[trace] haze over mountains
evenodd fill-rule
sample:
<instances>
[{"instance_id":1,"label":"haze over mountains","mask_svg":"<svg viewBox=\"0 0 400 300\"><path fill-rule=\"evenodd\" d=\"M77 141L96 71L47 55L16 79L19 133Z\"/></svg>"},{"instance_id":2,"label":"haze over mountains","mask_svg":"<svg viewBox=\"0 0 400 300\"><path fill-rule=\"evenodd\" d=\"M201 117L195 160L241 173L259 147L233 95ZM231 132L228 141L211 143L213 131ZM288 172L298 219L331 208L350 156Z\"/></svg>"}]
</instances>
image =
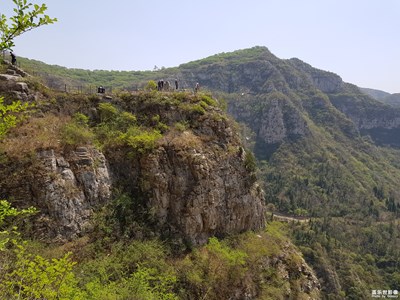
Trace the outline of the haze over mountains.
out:
<instances>
[{"instance_id":1,"label":"haze over mountains","mask_svg":"<svg viewBox=\"0 0 400 300\"><path fill-rule=\"evenodd\" d=\"M136 113L146 115L146 108L156 112L163 122L169 125L177 121L178 111L189 124L193 132L199 133L207 145L203 160L217 169L223 162L212 158L217 146L226 149L227 153L240 144L230 134L230 125L222 118L210 113L207 117L192 117L183 106L176 108L164 98L152 98L149 104L134 93L129 98L124 90L132 91L145 87L149 80L178 80L181 88L191 91L197 81L203 90L209 90L218 103L227 102L227 110L241 125L235 129L241 131L246 148L254 152L268 210L312 218L309 223L290 224L291 237L318 276L324 299L364 299L370 296L372 289L397 289L400 285L400 221L400 194L398 187L400 180L400 109L397 94L391 95L381 91L360 88L344 81L336 74L316 69L298 59L281 60L264 47L254 48L219 54L173 68L147 72L125 72L70 70L31 61L21 61L41 75L48 86L62 90L68 85L112 86L117 104ZM196 162L202 155L189 152L191 171L185 168L183 154L171 154L166 146L166 152L159 150L151 160L142 159L137 162L153 183L160 183L158 199L169 201L169 191L178 189L172 181L165 184L162 178L151 174L168 174L201 177L208 169ZM194 229L185 221L176 222L185 225L185 234L195 233L194 242L204 241L210 232L221 225L214 218L208 223L202 213L195 212L203 217L203 223ZM122 170L123 160L112 152L105 152L107 159L114 162L114 174ZM168 220L170 211L161 206L154 206L161 219ZM79 109L88 114L92 111L88 100ZM252 197L254 181L250 178L245 185ZM228 176L225 167L218 171L226 184ZM177 169L171 164L162 165L173 158L180 162ZM188 194L189 199L203 199L199 190L196 195ZM231 187L224 192L233 191L236 199L241 192ZM200 190L214 196L205 183ZM117 102L127 96L130 102ZM235 165L235 154L228 158ZM180 231L179 226L172 222L174 230ZM262 210L257 206L252 210L258 213ZM205 139L207 132L214 138ZM158 168L156 172L150 172L151 168ZM183 185L190 186L191 179ZM242 166L236 166L243 173Z\"/></svg>"},{"instance_id":2,"label":"haze over mountains","mask_svg":"<svg viewBox=\"0 0 400 300\"><path fill-rule=\"evenodd\" d=\"M363 92L369 95L373 98L383 103L396 107L400 107L400 93L396 93L392 94L382 91L373 89L365 88L360 88Z\"/></svg>"}]
</instances>

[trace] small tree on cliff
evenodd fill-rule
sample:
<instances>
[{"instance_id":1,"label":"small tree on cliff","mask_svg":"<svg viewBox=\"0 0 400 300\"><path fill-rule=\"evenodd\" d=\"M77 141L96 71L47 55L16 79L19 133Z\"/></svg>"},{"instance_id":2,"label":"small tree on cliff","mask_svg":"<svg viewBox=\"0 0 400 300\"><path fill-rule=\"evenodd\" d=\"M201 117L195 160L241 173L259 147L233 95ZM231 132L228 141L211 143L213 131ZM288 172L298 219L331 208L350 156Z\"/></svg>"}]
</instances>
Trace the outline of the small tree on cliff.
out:
<instances>
[{"instance_id":1,"label":"small tree on cliff","mask_svg":"<svg viewBox=\"0 0 400 300\"><path fill-rule=\"evenodd\" d=\"M16 6L14 9L14 16L8 17L3 14L0 15L0 51L11 49L14 45L14 39L19 36L26 32L36 28L44 25L51 24L58 20L55 18L51 18L47 15L45 15L45 11L47 10L47 6L44 4L40 5L29 3L25 0L12 0Z\"/></svg>"}]
</instances>

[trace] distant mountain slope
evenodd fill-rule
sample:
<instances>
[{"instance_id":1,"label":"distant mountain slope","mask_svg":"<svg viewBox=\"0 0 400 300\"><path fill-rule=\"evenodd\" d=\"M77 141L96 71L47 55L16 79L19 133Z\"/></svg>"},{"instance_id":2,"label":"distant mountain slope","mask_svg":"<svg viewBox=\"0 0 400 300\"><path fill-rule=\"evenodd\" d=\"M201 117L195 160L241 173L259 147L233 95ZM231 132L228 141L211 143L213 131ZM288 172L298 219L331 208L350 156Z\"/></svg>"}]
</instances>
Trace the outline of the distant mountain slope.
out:
<instances>
[{"instance_id":1,"label":"distant mountain slope","mask_svg":"<svg viewBox=\"0 0 400 300\"><path fill-rule=\"evenodd\" d=\"M360 91L356 86L343 82L338 75L315 68L297 59L281 60L261 46L212 57L180 66L181 77L198 82L203 86L221 93L228 101L228 111L239 121L245 124L252 131L254 139L248 130L247 138L260 162L268 201L279 210L294 214L310 215L325 220L309 228L311 234L304 234L304 228L296 232L295 236L322 279L325 296L343 294L350 298L359 299L368 297L371 289L366 281L389 282L393 272L389 267L399 256L400 241L398 237L391 238L389 244L378 246L382 241L375 234L391 235L391 228L378 225L398 218L400 211L400 196L397 186L400 181L400 151L377 146L389 145L393 147L400 147L400 111L375 100ZM341 259L330 252L332 245L326 239L341 244ZM369 265L365 260L366 254L372 254L377 263L369 270L359 265ZM351 258L354 254L359 258L358 263ZM377 261L391 261L387 265ZM393 288L397 283L397 279L391 283ZM365 281L356 278L371 278Z\"/></svg>"},{"instance_id":2,"label":"distant mountain slope","mask_svg":"<svg viewBox=\"0 0 400 300\"><path fill-rule=\"evenodd\" d=\"M55 65L48 65L39 61L20 57L18 60L22 68L34 75L40 76L46 85L53 89L64 90L66 85L69 87L84 86L102 86L111 87L116 90L121 89L126 89L130 90L135 89L140 85L144 86L147 81L152 79L157 78L156 72L146 71L118 71L96 70L93 71L81 69L71 69ZM162 71L158 71L160 74Z\"/></svg>"},{"instance_id":3,"label":"distant mountain slope","mask_svg":"<svg viewBox=\"0 0 400 300\"><path fill-rule=\"evenodd\" d=\"M400 93L394 93L396 94L392 94L386 97L382 100L383 102L389 104L389 105L394 106L400 108Z\"/></svg>"},{"instance_id":4,"label":"distant mountain slope","mask_svg":"<svg viewBox=\"0 0 400 300\"><path fill-rule=\"evenodd\" d=\"M180 77L192 82L198 81L203 86L229 94L243 94L243 98L260 103L253 95L261 96L269 98L275 94L280 93L290 98L290 105L297 108L297 112L307 110L316 118L325 118L321 115L327 108L331 114L336 115L340 113L344 114L335 125L331 117L324 119L325 123L331 121L331 125L348 127L348 121L352 121L358 131L365 135L369 135L379 144L387 144L398 147L400 146L400 141L394 137L400 134L400 110L393 110L360 92L357 87L343 82L337 74L316 69L298 59L282 60L270 53L267 48L261 47L238 51L228 54L216 55L206 59L179 66Z\"/></svg>"},{"instance_id":5,"label":"distant mountain slope","mask_svg":"<svg viewBox=\"0 0 400 300\"><path fill-rule=\"evenodd\" d=\"M400 93L391 94L383 91L365 88L360 88L361 91L375 99L383 103L396 107L400 108Z\"/></svg>"},{"instance_id":6,"label":"distant mountain slope","mask_svg":"<svg viewBox=\"0 0 400 300\"><path fill-rule=\"evenodd\" d=\"M381 101L382 100L386 97L392 94L389 93L384 91L368 88L362 88L360 87L359 89L366 94L377 100Z\"/></svg>"}]
</instances>

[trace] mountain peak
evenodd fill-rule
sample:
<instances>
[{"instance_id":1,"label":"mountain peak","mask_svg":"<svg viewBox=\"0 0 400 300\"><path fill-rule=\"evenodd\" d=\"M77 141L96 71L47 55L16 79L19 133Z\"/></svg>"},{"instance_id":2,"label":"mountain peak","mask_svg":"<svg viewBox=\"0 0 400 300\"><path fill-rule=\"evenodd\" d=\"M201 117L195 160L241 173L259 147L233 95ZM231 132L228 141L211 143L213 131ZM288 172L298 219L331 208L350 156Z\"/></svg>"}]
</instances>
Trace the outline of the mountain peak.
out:
<instances>
[{"instance_id":1,"label":"mountain peak","mask_svg":"<svg viewBox=\"0 0 400 300\"><path fill-rule=\"evenodd\" d=\"M277 59L277 57L270 52L267 47L263 46L255 46L255 47L237 50L232 52L224 52L213 55L208 57L183 64L178 67L183 68L191 68L198 65L208 65L218 63L222 63L227 62L231 63L251 61L263 59Z\"/></svg>"}]
</instances>

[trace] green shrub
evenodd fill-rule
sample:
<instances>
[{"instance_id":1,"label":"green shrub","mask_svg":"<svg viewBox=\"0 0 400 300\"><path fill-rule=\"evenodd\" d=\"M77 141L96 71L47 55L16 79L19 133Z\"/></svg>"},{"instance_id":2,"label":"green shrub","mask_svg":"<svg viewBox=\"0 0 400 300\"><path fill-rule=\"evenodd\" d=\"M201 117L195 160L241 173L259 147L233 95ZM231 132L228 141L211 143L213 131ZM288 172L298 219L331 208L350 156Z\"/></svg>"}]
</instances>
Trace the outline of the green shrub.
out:
<instances>
[{"instance_id":1,"label":"green shrub","mask_svg":"<svg viewBox=\"0 0 400 300\"><path fill-rule=\"evenodd\" d=\"M10 219L15 221L15 218L30 215L36 213L36 209L32 207L27 209L19 210L11 206L9 202L5 200L0 200L0 251L5 250L5 246L10 240L11 235L16 232L16 228L14 223L9 221Z\"/></svg>"},{"instance_id":2,"label":"green shrub","mask_svg":"<svg viewBox=\"0 0 400 300\"><path fill-rule=\"evenodd\" d=\"M78 125L84 126L88 126L89 120L89 118L85 115L81 113L75 113L73 117L73 121Z\"/></svg>"},{"instance_id":3,"label":"green shrub","mask_svg":"<svg viewBox=\"0 0 400 300\"><path fill-rule=\"evenodd\" d=\"M188 129L189 125L187 121L181 121L176 123L175 122L174 127L177 131L182 132Z\"/></svg>"},{"instance_id":4,"label":"green shrub","mask_svg":"<svg viewBox=\"0 0 400 300\"><path fill-rule=\"evenodd\" d=\"M157 89L157 83L153 80L149 80L145 87L146 92L147 91L156 91Z\"/></svg>"},{"instance_id":5,"label":"green shrub","mask_svg":"<svg viewBox=\"0 0 400 300\"><path fill-rule=\"evenodd\" d=\"M106 253L97 254L96 258L85 263L81 267L79 274L82 276L81 283L87 296L86 299L167 299L178 299L173 292L176 285L176 274L174 270L167 261L167 256L168 252L163 244L156 240L150 240L148 241L134 241L127 243L114 243Z\"/></svg>"},{"instance_id":6,"label":"green shrub","mask_svg":"<svg viewBox=\"0 0 400 300\"><path fill-rule=\"evenodd\" d=\"M8 130L14 127L21 121L24 119L24 115L28 108L32 106L28 103L23 103L23 104L19 101L14 102L9 105L4 105L4 98L0 96L0 141L4 137Z\"/></svg>"},{"instance_id":7,"label":"green shrub","mask_svg":"<svg viewBox=\"0 0 400 300\"><path fill-rule=\"evenodd\" d=\"M195 299L219 299L222 294L227 299L233 296L232 287L240 286L240 282L244 279L246 271L246 262L247 254L240 250L232 248L224 241L220 241L216 238L210 238L206 246L196 249L181 262L180 271L181 281L185 282L186 288Z\"/></svg>"},{"instance_id":8,"label":"green shrub","mask_svg":"<svg viewBox=\"0 0 400 300\"><path fill-rule=\"evenodd\" d=\"M207 105L216 107L217 106L218 106L217 102L209 96L204 94L202 95L201 96L201 101L206 103Z\"/></svg>"},{"instance_id":9,"label":"green shrub","mask_svg":"<svg viewBox=\"0 0 400 300\"><path fill-rule=\"evenodd\" d=\"M176 282L176 276L168 274L161 274L154 268L150 268L144 267L139 265L136 271L129 278L126 283L129 288L130 292L127 296L133 295L139 299L157 300L161 299L166 300L178 300L178 298L172 291L174 286Z\"/></svg>"},{"instance_id":10,"label":"green shrub","mask_svg":"<svg viewBox=\"0 0 400 300\"><path fill-rule=\"evenodd\" d=\"M95 136L94 134L87 125L88 121L88 117L80 113L75 114L73 119L62 128L61 133L62 142L66 145L74 145L74 146L90 144L94 140Z\"/></svg>"},{"instance_id":11,"label":"green shrub","mask_svg":"<svg viewBox=\"0 0 400 300\"><path fill-rule=\"evenodd\" d=\"M204 108L201 104L194 104L196 105L191 105L190 110L190 112L195 113L197 113L201 115L204 115L206 112Z\"/></svg>"},{"instance_id":12,"label":"green shrub","mask_svg":"<svg viewBox=\"0 0 400 300\"><path fill-rule=\"evenodd\" d=\"M111 104L109 103L100 103L99 106L99 110L100 118L101 122L108 122L115 119L117 117L118 113L118 109Z\"/></svg>"},{"instance_id":13,"label":"green shrub","mask_svg":"<svg viewBox=\"0 0 400 300\"><path fill-rule=\"evenodd\" d=\"M35 256L26 252L25 248L19 245L16 251L17 258L12 271L8 273L0 284L0 291L3 291L3 296L8 298L23 299L71 299L75 291L76 281L72 269L75 263L71 261L68 253L60 259L55 259L49 260L37 255Z\"/></svg>"},{"instance_id":14,"label":"green shrub","mask_svg":"<svg viewBox=\"0 0 400 300\"><path fill-rule=\"evenodd\" d=\"M155 148L156 143L162 136L160 132L156 129L150 130L141 129L140 127L132 126L126 131L128 132L121 134L120 138L123 142L132 148L137 152L142 153L149 151Z\"/></svg>"},{"instance_id":15,"label":"green shrub","mask_svg":"<svg viewBox=\"0 0 400 300\"><path fill-rule=\"evenodd\" d=\"M257 167L256 159L255 158L254 154L250 151L246 151L245 156L245 167L248 171L253 172L255 172Z\"/></svg>"},{"instance_id":16,"label":"green shrub","mask_svg":"<svg viewBox=\"0 0 400 300\"><path fill-rule=\"evenodd\" d=\"M39 255L34 255L28 252L26 246L26 242L22 241L15 225L15 218L28 215L37 212L34 208L20 210L14 209L6 200L0 200L0 207L0 295L5 299L79 299L75 279L72 269L75 264L70 258L70 254L65 255L59 259L46 259ZM5 230L5 225L11 226L12 232Z\"/></svg>"},{"instance_id":17,"label":"green shrub","mask_svg":"<svg viewBox=\"0 0 400 300\"><path fill-rule=\"evenodd\" d=\"M200 101L199 104L202 108L207 109L209 105L205 102L204 101Z\"/></svg>"},{"instance_id":18,"label":"green shrub","mask_svg":"<svg viewBox=\"0 0 400 300\"><path fill-rule=\"evenodd\" d=\"M120 119L119 124L125 126L127 125L130 126L135 124L137 120L136 116L129 112L124 111L124 112L121 113L119 119Z\"/></svg>"}]
</instances>

